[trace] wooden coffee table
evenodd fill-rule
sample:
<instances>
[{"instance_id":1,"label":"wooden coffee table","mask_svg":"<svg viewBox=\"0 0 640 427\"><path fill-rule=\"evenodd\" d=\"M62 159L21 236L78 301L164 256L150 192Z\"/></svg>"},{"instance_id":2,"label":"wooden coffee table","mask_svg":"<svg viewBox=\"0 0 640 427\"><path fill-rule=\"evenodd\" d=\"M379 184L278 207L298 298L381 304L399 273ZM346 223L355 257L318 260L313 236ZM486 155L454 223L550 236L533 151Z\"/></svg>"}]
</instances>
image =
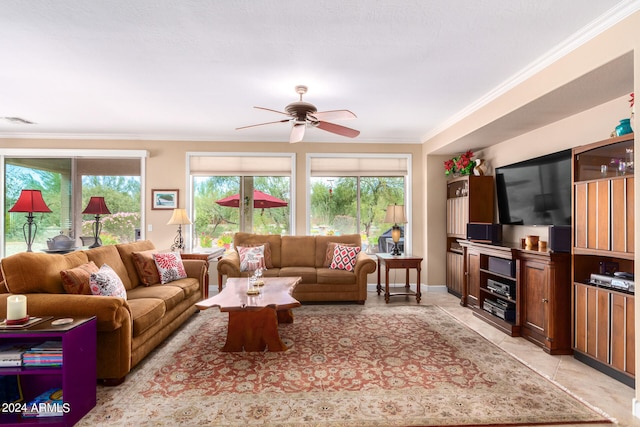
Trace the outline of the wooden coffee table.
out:
<instances>
[{"instance_id":1,"label":"wooden coffee table","mask_svg":"<svg viewBox=\"0 0 640 427\"><path fill-rule=\"evenodd\" d=\"M229 312L229 318L227 338L222 351L232 352L247 351L264 351L266 347L270 351L284 351L288 349L279 336L278 323L293 323L293 317L292 308L298 307L302 304L291 296L296 285L301 281L301 277L280 277L278 278L263 278L265 285L260 287L260 294L255 296L247 295L248 278L228 278L224 288L219 294L195 304L198 309L203 310L213 307L219 307L221 312Z\"/></svg>"}]
</instances>

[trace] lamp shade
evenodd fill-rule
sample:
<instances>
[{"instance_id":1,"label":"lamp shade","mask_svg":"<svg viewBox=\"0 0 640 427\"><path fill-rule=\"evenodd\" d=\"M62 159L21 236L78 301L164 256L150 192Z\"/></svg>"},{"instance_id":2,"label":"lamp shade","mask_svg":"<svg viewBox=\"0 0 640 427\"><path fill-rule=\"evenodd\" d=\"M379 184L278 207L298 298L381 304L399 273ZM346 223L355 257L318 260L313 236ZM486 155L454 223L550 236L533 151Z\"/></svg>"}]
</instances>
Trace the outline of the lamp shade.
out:
<instances>
[{"instance_id":1,"label":"lamp shade","mask_svg":"<svg viewBox=\"0 0 640 427\"><path fill-rule=\"evenodd\" d=\"M181 225L190 224L192 223L190 219L188 218L187 213L185 209L174 209L171 217L167 225Z\"/></svg>"},{"instance_id":2,"label":"lamp shade","mask_svg":"<svg viewBox=\"0 0 640 427\"><path fill-rule=\"evenodd\" d=\"M91 197L87 205L82 214L94 214L96 215L109 214L111 213L107 206L105 202L104 197Z\"/></svg>"},{"instance_id":3,"label":"lamp shade","mask_svg":"<svg viewBox=\"0 0 640 427\"><path fill-rule=\"evenodd\" d=\"M384 221L386 223L392 223L396 224L401 223L407 223L404 210L404 205L400 205L394 204L387 207L386 215Z\"/></svg>"},{"instance_id":4,"label":"lamp shade","mask_svg":"<svg viewBox=\"0 0 640 427\"><path fill-rule=\"evenodd\" d=\"M17 201L13 207L8 212L52 212L48 207L44 201L40 190L31 190L29 189L25 190L23 189Z\"/></svg>"}]
</instances>

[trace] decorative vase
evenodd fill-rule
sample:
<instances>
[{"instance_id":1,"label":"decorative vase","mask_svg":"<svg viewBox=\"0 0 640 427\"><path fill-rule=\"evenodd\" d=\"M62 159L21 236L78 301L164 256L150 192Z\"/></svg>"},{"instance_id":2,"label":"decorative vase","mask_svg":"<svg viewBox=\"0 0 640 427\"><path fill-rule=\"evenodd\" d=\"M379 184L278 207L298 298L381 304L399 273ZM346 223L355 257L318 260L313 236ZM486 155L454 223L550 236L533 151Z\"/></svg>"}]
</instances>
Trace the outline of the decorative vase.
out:
<instances>
[{"instance_id":1,"label":"decorative vase","mask_svg":"<svg viewBox=\"0 0 640 427\"><path fill-rule=\"evenodd\" d=\"M632 133L632 129L630 123L630 119L622 119L621 121L620 119L620 124L615 128L616 136L621 136L627 134Z\"/></svg>"}]
</instances>

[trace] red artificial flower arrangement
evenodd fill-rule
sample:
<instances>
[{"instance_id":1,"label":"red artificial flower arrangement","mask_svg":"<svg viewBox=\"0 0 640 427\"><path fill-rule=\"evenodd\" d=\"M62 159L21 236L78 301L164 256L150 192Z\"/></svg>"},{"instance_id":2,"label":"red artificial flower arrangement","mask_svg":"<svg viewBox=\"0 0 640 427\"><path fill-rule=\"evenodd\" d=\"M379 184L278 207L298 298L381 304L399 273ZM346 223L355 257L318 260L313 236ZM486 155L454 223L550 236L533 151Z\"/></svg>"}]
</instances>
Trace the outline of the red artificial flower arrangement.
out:
<instances>
[{"instance_id":1,"label":"red artificial flower arrangement","mask_svg":"<svg viewBox=\"0 0 640 427\"><path fill-rule=\"evenodd\" d=\"M462 154L444 162L445 173L446 177L452 174L469 175L471 174L475 165L475 161L472 160L474 153L470 150L463 154Z\"/></svg>"}]
</instances>

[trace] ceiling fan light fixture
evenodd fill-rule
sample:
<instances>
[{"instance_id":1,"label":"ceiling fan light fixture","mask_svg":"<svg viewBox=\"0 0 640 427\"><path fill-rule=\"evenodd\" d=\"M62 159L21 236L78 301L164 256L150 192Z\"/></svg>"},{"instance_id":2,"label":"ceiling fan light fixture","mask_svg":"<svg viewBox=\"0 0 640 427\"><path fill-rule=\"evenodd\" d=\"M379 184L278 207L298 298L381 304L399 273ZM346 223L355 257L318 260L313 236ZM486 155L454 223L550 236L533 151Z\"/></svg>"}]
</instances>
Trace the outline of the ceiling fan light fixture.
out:
<instances>
[{"instance_id":1,"label":"ceiling fan light fixture","mask_svg":"<svg viewBox=\"0 0 640 427\"><path fill-rule=\"evenodd\" d=\"M314 127L339 135L353 138L359 135L359 131L352 129L326 121L327 120L340 120L356 118L355 114L348 110L334 110L318 112L316 106L302 100L302 97L308 90L307 86L299 85L294 88L300 96L299 101L293 102L287 105L284 112L262 107L253 107L260 109L270 111L288 116L290 118L278 121L263 123L240 127L235 129L244 129L262 125L289 121L293 123L289 142L292 143L300 142L303 138L305 130L307 126Z\"/></svg>"}]
</instances>

